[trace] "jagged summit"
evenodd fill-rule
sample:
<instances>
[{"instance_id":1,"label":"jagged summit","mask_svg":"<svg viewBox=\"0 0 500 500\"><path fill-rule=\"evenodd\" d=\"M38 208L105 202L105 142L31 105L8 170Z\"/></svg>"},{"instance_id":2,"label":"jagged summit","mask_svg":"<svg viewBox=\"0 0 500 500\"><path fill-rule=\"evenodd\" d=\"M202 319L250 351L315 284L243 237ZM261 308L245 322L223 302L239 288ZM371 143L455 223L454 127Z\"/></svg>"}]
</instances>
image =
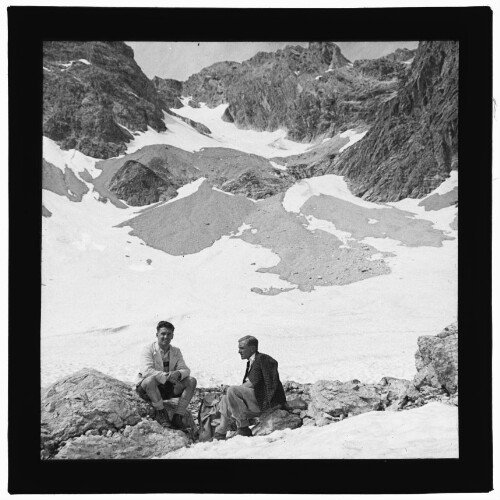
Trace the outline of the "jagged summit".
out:
<instances>
[{"instance_id":1,"label":"jagged summit","mask_svg":"<svg viewBox=\"0 0 500 500\"><path fill-rule=\"evenodd\" d=\"M158 131L166 130L163 120L162 103L153 84L144 74L135 61L133 50L123 42L62 42L48 41L43 43L43 134L56 141L65 149L76 149L89 156L97 158L107 158L125 153L126 143L132 139L131 131L146 131L148 126Z\"/></svg>"},{"instance_id":2,"label":"jagged summit","mask_svg":"<svg viewBox=\"0 0 500 500\"><path fill-rule=\"evenodd\" d=\"M328 64L328 69L332 69L341 67L345 66L351 62L343 55L339 46L332 42L309 42L309 49L310 51L319 53L321 58L323 62Z\"/></svg>"}]
</instances>

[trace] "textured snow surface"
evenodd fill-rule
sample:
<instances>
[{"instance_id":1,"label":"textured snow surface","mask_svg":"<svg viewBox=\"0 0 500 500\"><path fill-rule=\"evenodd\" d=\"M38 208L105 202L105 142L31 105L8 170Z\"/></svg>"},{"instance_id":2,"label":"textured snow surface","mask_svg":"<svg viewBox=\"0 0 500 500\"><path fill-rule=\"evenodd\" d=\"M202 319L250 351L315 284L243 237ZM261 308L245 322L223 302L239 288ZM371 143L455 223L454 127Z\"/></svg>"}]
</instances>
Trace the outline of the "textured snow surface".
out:
<instances>
[{"instance_id":1,"label":"textured snow surface","mask_svg":"<svg viewBox=\"0 0 500 500\"><path fill-rule=\"evenodd\" d=\"M237 353L237 339L246 334L259 336L262 351L278 357L282 379L310 382L323 378L344 380L352 378L375 383L383 376L413 378L417 336L435 334L456 319L457 287L457 232L448 228L456 213L456 207L427 212L414 200L397 202L420 217L433 220L455 239L443 242L443 247L405 247L399 241L386 238L366 238L365 243L396 254L387 260L392 273L344 286L320 287L309 293L296 290L274 296L263 296L251 292L252 286L264 289L288 285L273 274L256 272L257 268L276 265L280 258L270 250L225 236L197 255L173 256L146 246L139 238L128 235L129 229L113 227L145 208L118 209L111 204L96 201L94 192L90 192L78 203L44 190L44 205L54 215L43 218L42 309L42 386L85 366L93 367L124 380L134 380L141 346L154 338L156 323L162 319L172 320L176 327L175 344L181 348L200 385L238 383L241 377L241 361ZM356 198L349 193L342 178L334 176L304 180L289 189L285 197L285 207L293 199L297 211L308 196L323 193L369 207L380 206ZM66 164L77 172L84 167L92 170L93 160L76 153L60 151L51 141L46 141L44 152L47 158L60 166ZM335 233L334 226L326 221L309 217L310 230L315 227ZM179 198L195 191L201 180L180 189Z\"/></svg>"},{"instance_id":2,"label":"textured snow surface","mask_svg":"<svg viewBox=\"0 0 500 500\"><path fill-rule=\"evenodd\" d=\"M277 431L267 436L246 437L236 436L225 441L196 444L190 447L177 450L162 457L168 459L190 459L194 458L217 459L237 458L242 459L365 459L458 458L458 408L438 403L432 403L416 409L399 412L370 412L322 427L307 426L294 430Z\"/></svg>"}]
</instances>

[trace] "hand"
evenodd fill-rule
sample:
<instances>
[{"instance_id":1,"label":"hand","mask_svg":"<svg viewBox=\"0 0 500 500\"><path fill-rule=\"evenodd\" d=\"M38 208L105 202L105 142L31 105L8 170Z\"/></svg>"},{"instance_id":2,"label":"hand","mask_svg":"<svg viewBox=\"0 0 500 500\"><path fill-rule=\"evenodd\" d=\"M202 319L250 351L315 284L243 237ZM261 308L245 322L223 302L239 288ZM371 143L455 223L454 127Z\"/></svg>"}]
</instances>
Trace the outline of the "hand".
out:
<instances>
[{"instance_id":1,"label":"hand","mask_svg":"<svg viewBox=\"0 0 500 500\"><path fill-rule=\"evenodd\" d=\"M181 373L178 371L173 371L175 372L171 372L168 378L169 381L174 383L179 381L181 377Z\"/></svg>"}]
</instances>

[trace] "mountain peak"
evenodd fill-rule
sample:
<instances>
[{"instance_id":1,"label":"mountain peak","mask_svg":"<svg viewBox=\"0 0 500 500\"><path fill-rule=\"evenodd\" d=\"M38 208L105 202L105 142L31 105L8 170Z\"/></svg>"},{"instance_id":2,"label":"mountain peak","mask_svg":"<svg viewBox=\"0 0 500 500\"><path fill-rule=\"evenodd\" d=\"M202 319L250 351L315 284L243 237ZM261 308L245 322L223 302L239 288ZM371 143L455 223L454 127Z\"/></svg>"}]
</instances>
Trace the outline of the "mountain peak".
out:
<instances>
[{"instance_id":1,"label":"mountain peak","mask_svg":"<svg viewBox=\"0 0 500 500\"><path fill-rule=\"evenodd\" d=\"M329 65L329 69L339 68L345 66L351 62L343 55L339 46L333 42L309 42L309 46L308 48L310 51L319 53L321 58L322 62Z\"/></svg>"}]
</instances>

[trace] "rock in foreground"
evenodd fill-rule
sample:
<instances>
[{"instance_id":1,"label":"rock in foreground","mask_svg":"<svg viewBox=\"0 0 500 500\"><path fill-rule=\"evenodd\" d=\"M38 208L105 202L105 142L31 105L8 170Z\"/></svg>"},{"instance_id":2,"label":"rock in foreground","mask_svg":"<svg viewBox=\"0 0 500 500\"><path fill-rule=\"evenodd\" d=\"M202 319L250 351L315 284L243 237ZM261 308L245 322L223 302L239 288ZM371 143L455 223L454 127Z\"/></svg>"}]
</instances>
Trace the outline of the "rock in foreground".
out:
<instances>
[{"instance_id":1,"label":"rock in foreground","mask_svg":"<svg viewBox=\"0 0 500 500\"><path fill-rule=\"evenodd\" d=\"M70 439L61 449L54 458L59 459L144 459L160 457L179 448L187 446L188 438L183 432L162 427L159 423L153 420L143 420L134 426L126 426L123 432L116 432L109 435L86 435Z\"/></svg>"},{"instance_id":2,"label":"rock in foreground","mask_svg":"<svg viewBox=\"0 0 500 500\"><path fill-rule=\"evenodd\" d=\"M430 386L436 388L443 388L450 394L455 394L458 390L458 328L457 323L453 323L436 336L423 336L418 338L418 352L415 354L416 366L418 372L413 381L416 388L426 386Z\"/></svg>"},{"instance_id":3,"label":"rock in foreground","mask_svg":"<svg viewBox=\"0 0 500 500\"><path fill-rule=\"evenodd\" d=\"M134 425L140 422L142 417L148 415L148 405L137 396L130 386L122 382L93 369L83 369L73 374L59 380L42 393L41 404L41 448L46 450L51 454L64 442L71 438L83 435L88 431L94 430L100 433L104 431L121 429L128 425Z\"/></svg>"}]
</instances>

